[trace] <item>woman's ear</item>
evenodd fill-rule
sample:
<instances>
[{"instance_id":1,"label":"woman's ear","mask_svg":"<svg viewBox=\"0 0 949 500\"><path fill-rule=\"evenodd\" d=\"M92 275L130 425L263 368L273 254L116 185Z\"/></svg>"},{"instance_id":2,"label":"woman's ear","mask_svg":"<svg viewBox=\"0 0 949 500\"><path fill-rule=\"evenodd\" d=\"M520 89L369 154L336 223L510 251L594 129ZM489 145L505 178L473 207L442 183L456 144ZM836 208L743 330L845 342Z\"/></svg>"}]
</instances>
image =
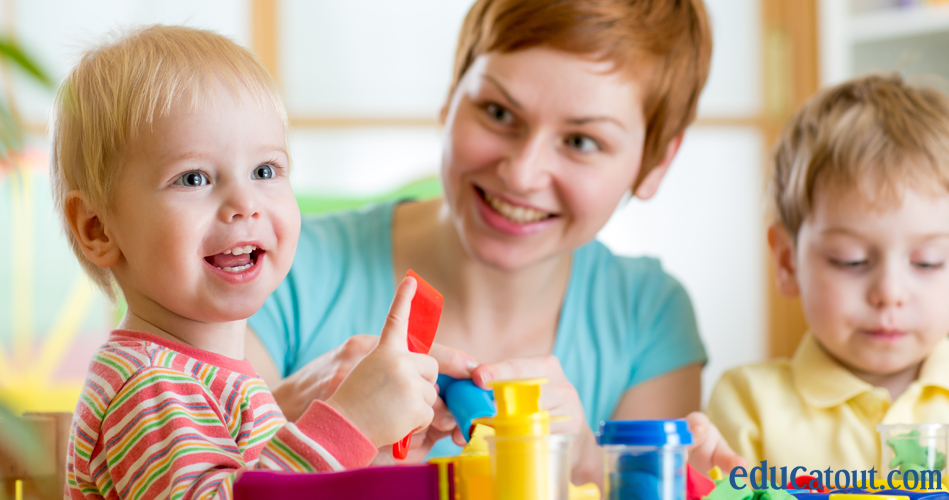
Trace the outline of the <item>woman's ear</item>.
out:
<instances>
[{"instance_id":1,"label":"woman's ear","mask_svg":"<svg viewBox=\"0 0 949 500\"><path fill-rule=\"evenodd\" d=\"M79 191L74 190L67 194L65 202L65 215L71 231L84 255L93 263L99 267L108 268L117 264L121 255L121 251L112 236L103 219L96 210Z\"/></svg>"},{"instance_id":2,"label":"woman's ear","mask_svg":"<svg viewBox=\"0 0 949 500\"><path fill-rule=\"evenodd\" d=\"M786 296L792 297L800 294L796 275L795 246L793 240L782 224L775 222L768 227L768 242L771 249L775 268L775 281L779 292Z\"/></svg>"},{"instance_id":3,"label":"woman's ear","mask_svg":"<svg viewBox=\"0 0 949 500\"><path fill-rule=\"evenodd\" d=\"M667 172L681 145L684 133L675 137L669 144L667 148L666 153L661 162L652 169L633 191L634 196L640 199L645 200L654 196L658 190L660 184Z\"/></svg>"}]
</instances>

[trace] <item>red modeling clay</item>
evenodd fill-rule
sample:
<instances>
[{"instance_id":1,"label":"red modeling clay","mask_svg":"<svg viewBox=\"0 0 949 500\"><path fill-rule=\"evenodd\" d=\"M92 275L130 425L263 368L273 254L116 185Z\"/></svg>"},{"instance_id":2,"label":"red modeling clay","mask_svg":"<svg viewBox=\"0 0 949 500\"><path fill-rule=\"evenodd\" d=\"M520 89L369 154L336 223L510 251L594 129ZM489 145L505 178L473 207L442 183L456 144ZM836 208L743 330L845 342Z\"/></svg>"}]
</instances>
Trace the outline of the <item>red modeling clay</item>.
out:
<instances>
[{"instance_id":1,"label":"red modeling clay","mask_svg":"<svg viewBox=\"0 0 949 500\"><path fill-rule=\"evenodd\" d=\"M410 314L408 322L408 347L411 352L426 353L430 351L437 328L443 304L443 297L436 289L426 282L416 273L410 269L406 274L416 279L417 289L411 304ZM401 441L394 444L392 450L394 458L401 459L406 458L411 440L411 433Z\"/></svg>"},{"instance_id":2,"label":"red modeling clay","mask_svg":"<svg viewBox=\"0 0 949 500\"><path fill-rule=\"evenodd\" d=\"M699 500L707 496L715 487L715 483L710 479L695 470L692 466L687 464L686 491L686 500Z\"/></svg>"}]
</instances>

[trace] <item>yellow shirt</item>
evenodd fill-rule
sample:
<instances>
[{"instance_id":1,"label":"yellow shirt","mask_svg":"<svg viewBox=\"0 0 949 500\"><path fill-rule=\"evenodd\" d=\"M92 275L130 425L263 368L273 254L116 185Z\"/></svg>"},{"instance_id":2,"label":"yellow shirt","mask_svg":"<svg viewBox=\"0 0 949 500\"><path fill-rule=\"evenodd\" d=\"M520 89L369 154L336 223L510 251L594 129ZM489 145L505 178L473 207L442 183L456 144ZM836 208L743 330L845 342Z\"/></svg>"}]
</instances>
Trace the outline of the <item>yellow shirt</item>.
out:
<instances>
[{"instance_id":1,"label":"yellow shirt","mask_svg":"<svg viewBox=\"0 0 949 500\"><path fill-rule=\"evenodd\" d=\"M949 423L949 340L943 339L923 363L918 378L894 402L886 389L873 386L859 379L825 352L809 333L804 338L791 360L776 360L734 368L725 373L714 388L706 413L735 451L747 459L751 468L767 458L768 466L804 466L808 469L861 470L880 469L880 438L875 426L881 423Z\"/></svg>"}]
</instances>

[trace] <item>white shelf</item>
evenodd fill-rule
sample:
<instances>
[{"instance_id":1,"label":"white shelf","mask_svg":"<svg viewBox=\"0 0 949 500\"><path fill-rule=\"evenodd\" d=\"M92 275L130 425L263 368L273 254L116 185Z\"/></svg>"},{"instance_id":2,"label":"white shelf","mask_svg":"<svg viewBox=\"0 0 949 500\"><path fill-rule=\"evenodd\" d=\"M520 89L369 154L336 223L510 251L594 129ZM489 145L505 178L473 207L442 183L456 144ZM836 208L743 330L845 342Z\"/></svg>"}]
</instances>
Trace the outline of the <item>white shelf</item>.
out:
<instances>
[{"instance_id":1,"label":"white shelf","mask_svg":"<svg viewBox=\"0 0 949 500\"><path fill-rule=\"evenodd\" d=\"M857 43L877 41L921 35L944 31L949 31L949 4L931 5L924 4L916 6L901 8L889 8L856 15L849 21L849 36L852 43Z\"/></svg>"}]
</instances>

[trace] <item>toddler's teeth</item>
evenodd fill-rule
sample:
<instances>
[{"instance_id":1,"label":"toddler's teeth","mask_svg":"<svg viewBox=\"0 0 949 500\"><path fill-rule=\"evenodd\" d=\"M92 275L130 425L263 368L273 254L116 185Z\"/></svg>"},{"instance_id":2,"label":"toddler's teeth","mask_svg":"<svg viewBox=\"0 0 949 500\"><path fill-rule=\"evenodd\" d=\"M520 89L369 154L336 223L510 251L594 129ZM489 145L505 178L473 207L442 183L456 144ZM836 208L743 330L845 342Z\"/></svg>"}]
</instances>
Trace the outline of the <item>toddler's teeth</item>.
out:
<instances>
[{"instance_id":1,"label":"toddler's teeth","mask_svg":"<svg viewBox=\"0 0 949 500\"><path fill-rule=\"evenodd\" d=\"M225 250L222 254L229 255L232 253L230 249L229 250Z\"/></svg>"},{"instance_id":2,"label":"toddler's teeth","mask_svg":"<svg viewBox=\"0 0 949 500\"><path fill-rule=\"evenodd\" d=\"M238 256L243 254L246 253L243 247L237 247L232 250L233 255Z\"/></svg>"},{"instance_id":3,"label":"toddler's teeth","mask_svg":"<svg viewBox=\"0 0 949 500\"><path fill-rule=\"evenodd\" d=\"M218 268L227 272L232 273L239 273L250 268L254 264L246 264L248 265L234 267L230 267Z\"/></svg>"},{"instance_id":4,"label":"toddler's teeth","mask_svg":"<svg viewBox=\"0 0 949 500\"><path fill-rule=\"evenodd\" d=\"M248 245L244 247L244 253L249 253L253 251L253 249L252 245Z\"/></svg>"}]
</instances>

